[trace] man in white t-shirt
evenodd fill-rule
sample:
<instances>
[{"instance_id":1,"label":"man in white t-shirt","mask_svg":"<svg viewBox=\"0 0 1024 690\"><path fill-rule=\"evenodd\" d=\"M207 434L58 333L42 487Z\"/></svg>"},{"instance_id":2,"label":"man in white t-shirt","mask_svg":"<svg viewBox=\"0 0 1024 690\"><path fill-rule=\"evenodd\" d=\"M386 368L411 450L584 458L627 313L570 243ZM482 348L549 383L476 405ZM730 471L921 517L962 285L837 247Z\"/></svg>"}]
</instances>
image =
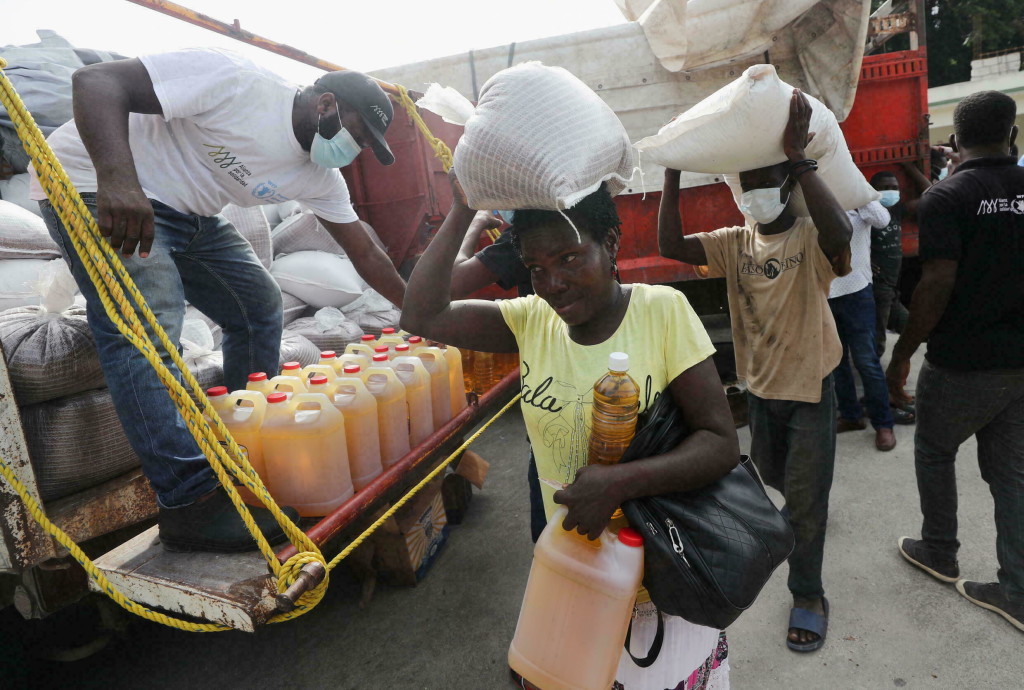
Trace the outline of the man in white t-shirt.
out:
<instances>
[{"instance_id":1,"label":"man in white t-shirt","mask_svg":"<svg viewBox=\"0 0 1024 690\"><path fill-rule=\"evenodd\" d=\"M863 419L865 406L875 434L875 446L880 451L890 451L896 447L896 439L893 429L894 419L884 375L876 349L875 328L875 310L870 259L871 227L885 227L889 221L889 212L876 201L848 213L852 229L852 237L850 242L852 271L848 275L835 278L831 283L828 301L843 348L843 357L834 372L834 383L838 407L837 433L866 429ZM864 389L864 407L858 399L850 359L860 375Z\"/></svg>"},{"instance_id":2,"label":"man in white t-shirt","mask_svg":"<svg viewBox=\"0 0 1024 690\"><path fill-rule=\"evenodd\" d=\"M231 51L194 49L86 66L73 77L74 118L47 139L71 179L172 341L178 343L187 300L223 327L225 382L230 389L244 388L248 372L277 370L282 322L280 290L246 241L218 212L229 203L245 207L294 200L314 212L368 284L400 307L405 285L387 255L371 240L352 208L346 184L339 171L367 147L384 166L395 160L383 137L394 113L386 93L368 76L350 71L326 73L313 85L301 89ZM256 546L150 365L110 322L59 218L34 179L34 192L54 240L61 244L84 296L102 365L120 420L158 497L161 541L168 549L230 551L252 549ZM259 526L272 541L284 536L267 510L253 509Z\"/></svg>"}]
</instances>

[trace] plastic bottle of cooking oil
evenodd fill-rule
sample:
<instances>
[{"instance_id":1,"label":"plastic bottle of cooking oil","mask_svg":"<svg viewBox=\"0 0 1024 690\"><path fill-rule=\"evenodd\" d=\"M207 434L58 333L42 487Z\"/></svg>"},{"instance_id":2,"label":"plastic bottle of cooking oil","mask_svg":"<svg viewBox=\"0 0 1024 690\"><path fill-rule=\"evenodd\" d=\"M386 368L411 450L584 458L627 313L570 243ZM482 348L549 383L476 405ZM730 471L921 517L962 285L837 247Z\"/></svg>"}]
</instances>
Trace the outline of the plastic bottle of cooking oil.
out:
<instances>
[{"instance_id":1,"label":"plastic bottle of cooking oil","mask_svg":"<svg viewBox=\"0 0 1024 690\"><path fill-rule=\"evenodd\" d=\"M225 386L209 388L207 396L234 440L246 456L250 464L265 484L266 474L260 437L260 429L265 415L266 399L262 392L249 390L241 390L230 393ZM258 506L263 505L245 485L238 487L241 496L247 503ZM225 440L215 428L214 432L220 442Z\"/></svg>"},{"instance_id":2,"label":"plastic bottle of cooking oil","mask_svg":"<svg viewBox=\"0 0 1024 690\"><path fill-rule=\"evenodd\" d=\"M260 434L266 468L268 489L279 504L292 506L304 517L326 515L351 497L354 492L348 461L344 417L324 394L302 392L290 396L280 391L267 395L267 408Z\"/></svg>"},{"instance_id":3,"label":"plastic bottle of cooking oil","mask_svg":"<svg viewBox=\"0 0 1024 690\"><path fill-rule=\"evenodd\" d=\"M458 348L446 345L443 350L448 367L451 412L452 417L468 406L464 388L462 362L462 354Z\"/></svg>"},{"instance_id":4,"label":"plastic bottle of cooking oil","mask_svg":"<svg viewBox=\"0 0 1024 690\"><path fill-rule=\"evenodd\" d=\"M588 450L588 464L616 464L632 440L636 429L640 390L636 381L628 374L629 358L626 353L610 353L608 366L609 372L595 383L593 391L592 426Z\"/></svg>"},{"instance_id":5,"label":"plastic bottle of cooking oil","mask_svg":"<svg viewBox=\"0 0 1024 690\"><path fill-rule=\"evenodd\" d=\"M408 338L407 344L410 346L410 352L414 355L419 348L427 347L427 344L421 336L413 335Z\"/></svg>"},{"instance_id":6,"label":"plastic bottle of cooking oil","mask_svg":"<svg viewBox=\"0 0 1024 690\"><path fill-rule=\"evenodd\" d=\"M270 381L273 386L273 391L291 394L306 393L307 389L305 381L302 377L300 370L293 375L281 375L273 377Z\"/></svg>"},{"instance_id":7,"label":"plastic bottle of cooking oil","mask_svg":"<svg viewBox=\"0 0 1024 690\"><path fill-rule=\"evenodd\" d=\"M384 328L382 331L382 335L377 340L377 347L384 345L388 346L389 354L393 356L395 346L405 343L405 339L392 328Z\"/></svg>"},{"instance_id":8,"label":"plastic bottle of cooking oil","mask_svg":"<svg viewBox=\"0 0 1024 690\"><path fill-rule=\"evenodd\" d=\"M473 350L463 349L461 351L462 362L463 382L464 392L467 394L474 392L475 388L474 379L474 360L475 354Z\"/></svg>"},{"instance_id":9,"label":"plastic bottle of cooking oil","mask_svg":"<svg viewBox=\"0 0 1024 690\"><path fill-rule=\"evenodd\" d=\"M375 398L367 389L361 377L358 365L350 364L345 367L342 374L333 383L331 396L335 406L344 415L346 428L346 441L354 489L358 492L363 489L381 474L383 470L381 458L377 403Z\"/></svg>"},{"instance_id":10,"label":"plastic bottle of cooking oil","mask_svg":"<svg viewBox=\"0 0 1024 690\"><path fill-rule=\"evenodd\" d=\"M420 349L416 354L423 362L431 377L431 388L432 408L435 430L440 428L452 417L449 375L447 362L443 350L433 346Z\"/></svg>"},{"instance_id":11,"label":"plastic bottle of cooking oil","mask_svg":"<svg viewBox=\"0 0 1024 690\"><path fill-rule=\"evenodd\" d=\"M495 354L488 352L478 352L474 352L473 363L473 377L475 390L478 395L482 395L488 391L494 385L495 379Z\"/></svg>"},{"instance_id":12,"label":"plastic bottle of cooking oil","mask_svg":"<svg viewBox=\"0 0 1024 690\"><path fill-rule=\"evenodd\" d=\"M434 430L434 421L432 407L432 395L431 376L420 358L409 354L407 343L396 346L396 357L390 362L399 379L405 385L408 412L410 444L413 448L426 440Z\"/></svg>"},{"instance_id":13,"label":"plastic bottle of cooking oil","mask_svg":"<svg viewBox=\"0 0 1024 690\"><path fill-rule=\"evenodd\" d=\"M270 381L265 372L255 372L248 375L246 387L247 390L260 392L265 396L274 391L274 386Z\"/></svg>"},{"instance_id":14,"label":"plastic bottle of cooking oil","mask_svg":"<svg viewBox=\"0 0 1024 690\"><path fill-rule=\"evenodd\" d=\"M331 366L334 371L335 377L341 374L343 370L343 365L338 358L336 351L330 350L324 350L320 354L319 364Z\"/></svg>"},{"instance_id":15,"label":"plastic bottle of cooking oil","mask_svg":"<svg viewBox=\"0 0 1024 690\"><path fill-rule=\"evenodd\" d=\"M364 371L372 364L372 358L375 353L374 349L376 346L376 340L373 335L365 334L361 338L360 342L346 345L345 354L362 354L366 359L366 364Z\"/></svg>"},{"instance_id":16,"label":"plastic bottle of cooking oil","mask_svg":"<svg viewBox=\"0 0 1024 690\"><path fill-rule=\"evenodd\" d=\"M531 683L545 690L604 690L613 686L643 569L643 540L641 535L628 527L621 529L617 536L606 529L597 541L591 542L561 528L568 509L559 507L537 542L529 578L508 660L510 667Z\"/></svg>"},{"instance_id":17,"label":"plastic bottle of cooking oil","mask_svg":"<svg viewBox=\"0 0 1024 690\"><path fill-rule=\"evenodd\" d=\"M378 413L378 425L382 465L387 470L410 451L410 442L406 396L405 389L391 365L386 354L375 354L373 365L363 374L366 387L376 400Z\"/></svg>"}]
</instances>

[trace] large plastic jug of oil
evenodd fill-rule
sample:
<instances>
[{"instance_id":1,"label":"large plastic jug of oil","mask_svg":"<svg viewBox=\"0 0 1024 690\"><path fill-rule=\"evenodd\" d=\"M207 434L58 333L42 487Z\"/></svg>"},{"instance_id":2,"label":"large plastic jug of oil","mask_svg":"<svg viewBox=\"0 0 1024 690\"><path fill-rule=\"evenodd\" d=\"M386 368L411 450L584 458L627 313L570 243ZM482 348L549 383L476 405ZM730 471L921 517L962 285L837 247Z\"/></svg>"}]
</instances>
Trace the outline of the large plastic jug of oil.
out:
<instances>
[{"instance_id":1,"label":"large plastic jug of oil","mask_svg":"<svg viewBox=\"0 0 1024 690\"><path fill-rule=\"evenodd\" d=\"M427 346L427 344L421 336L413 335L408 338L407 343L410 348L410 352L415 355L417 350Z\"/></svg>"},{"instance_id":2,"label":"large plastic jug of oil","mask_svg":"<svg viewBox=\"0 0 1024 690\"><path fill-rule=\"evenodd\" d=\"M437 347L426 347L417 351L416 355L423 361L424 365L431 376L431 386L434 428L438 429L446 423L452 416L450 386L447 362L443 351Z\"/></svg>"},{"instance_id":3,"label":"large plastic jug of oil","mask_svg":"<svg viewBox=\"0 0 1024 690\"><path fill-rule=\"evenodd\" d=\"M509 666L530 682L545 690L605 690L612 687L643 572L643 541L641 535L628 527L620 530L618 536L606 529L598 540L592 542L574 532L567 532L561 526L567 512L566 507L559 507L538 540L517 627L508 657Z\"/></svg>"},{"instance_id":4,"label":"large plastic jug of oil","mask_svg":"<svg viewBox=\"0 0 1024 690\"><path fill-rule=\"evenodd\" d=\"M273 386L272 390L276 392L282 392L294 395L295 394L307 392L307 387L300 370L294 375L281 375L273 377L270 382Z\"/></svg>"},{"instance_id":5,"label":"large plastic jug of oil","mask_svg":"<svg viewBox=\"0 0 1024 690\"><path fill-rule=\"evenodd\" d=\"M388 469L410 451L410 440L408 424L408 413L405 389L391 365L386 354L375 355L373 364L363 375L366 387L376 400L378 413L378 423L381 457L383 468Z\"/></svg>"},{"instance_id":6,"label":"large plastic jug of oil","mask_svg":"<svg viewBox=\"0 0 1024 690\"><path fill-rule=\"evenodd\" d=\"M474 392L475 388L474 377L474 351L464 348L461 352L462 362L463 382L464 392L467 394Z\"/></svg>"},{"instance_id":7,"label":"large plastic jug of oil","mask_svg":"<svg viewBox=\"0 0 1024 690\"><path fill-rule=\"evenodd\" d=\"M297 361L290 361L282 364L280 375L287 376L296 376L301 377L302 364Z\"/></svg>"},{"instance_id":8,"label":"large plastic jug of oil","mask_svg":"<svg viewBox=\"0 0 1024 690\"><path fill-rule=\"evenodd\" d=\"M247 390L260 392L265 396L274 391L274 384L271 383L265 372L255 372L248 375L248 379L246 385Z\"/></svg>"},{"instance_id":9,"label":"large plastic jug of oil","mask_svg":"<svg viewBox=\"0 0 1024 690\"><path fill-rule=\"evenodd\" d=\"M593 389L592 428L588 449L588 464L614 464L618 462L635 435L639 403L640 390L636 381L628 374L629 358L626 353L614 352L609 355L609 372L596 382Z\"/></svg>"},{"instance_id":10,"label":"large plastic jug of oil","mask_svg":"<svg viewBox=\"0 0 1024 690\"><path fill-rule=\"evenodd\" d=\"M267 397L267 409L260 433L269 489L278 504L293 506L302 517L326 515L350 498L354 492L348 460L344 418L326 395L305 392L292 395L276 392Z\"/></svg>"},{"instance_id":11,"label":"large plastic jug of oil","mask_svg":"<svg viewBox=\"0 0 1024 690\"><path fill-rule=\"evenodd\" d=\"M464 389L464 381L462 365L462 355L459 349L453 346L445 346L443 351L448 368L450 401L452 417L457 414L468 405Z\"/></svg>"},{"instance_id":12,"label":"large plastic jug of oil","mask_svg":"<svg viewBox=\"0 0 1024 690\"><path fill-rule=\"evenodd\" d=\"M332 400L335 406L344 415L346 428L346 440L351 474L355 491L361 491L383 472L381 457L377 404L375 397L368 391L361 377L358 365L347 365L332 387Z\"/></svg>"},{"instance_id":13,"label":"large plastic jug of oil","mask_svg":"<svg viewBox=\"0 0 1024 690\"><path fill-rule=\"evenodd\" d=\"M302 368L301 373L301 378L308 383L314 376L321 375L326 377L329 382L333 382L337 376L335 369L330 364L321 364L312 364Z\"/></svg>"},{"instance_id":14,"label":"large plastic jug of oil","mask_svg":"<svg viewBox=\"0 0 1024 690\"><path fill-rule=\"evenodd\" d=\"M338 358L336 351L330 350L324 350L320 354L319 364L330 366L334 371L335 376L341 375L343 371L343 365Z\"/></svg>"},{"instance_id":15,"label":"large plastic jug of oil","mask_svg":"<svg viewBox=\"0 0 1024 690\"><path fill-rule=\"evenodd\" d=\"M434 420L432 408L432 390L430 373L426 369L421 359L408 354L409 345L403 343L396 348L396 356L390 363L399 379L405 387L409 426L410 446L415 447L429 437L434 430Z\"/></svg>"},{"instance_id":16,"label":"large plastic jug of oil","mask_svg":"<svg viewBox=\"0 0 1024 690\"><path fill-rule=\"evenodd\" d=\"M405 343L405 339L400 334L396 333L396 329L388 327L381 330L382 335L378 338L376 347L387 346L389 351L389 354L393 356L395 346Z\"/></svg>"},{"instance_id":17,"label":"large plastic jug of oil","mask_svg":"<svg viewBox=\"0 0 1024 690\"><path fill-rule=\"evenodd\" d=\"M475 352L473 360L473 375L474 389L478 395L482 395L488 392L500 378L496 373L496 369L495 354L488 352Z\"/></svg>"},{"instance_id":18,"label":"large plastic jug of oil","mask_svg":"<svg viewBox=\"0 0 1024 690\"><path fill-rule=\"evenodd\" d=\"M366 366L363 369L368 368L372 363L372 358L375 353L374 349L376 346L376 340L373 335L365 334L361 337L360 343L349 343L345 349L345 354L359 354L365 357Z\"/></svg>"},{"instance_id":19,"label":"large plastic jug of oil","mask_svg":"<svg viewBox=\"0 0 1024 690\"><path fill-rule=\"evenodd\" d=\"M241 390L229 393L225 386L210 388L207 393L211 403L238 446L245 453L250 464L266 485L267 478L260 435L260 429L264 420L267 402L263 392L248 390ZM243 500L253 505L263 505L246 487L240 485L239 490ZM215 429L218 440L224 440Z\"/></svg>"}]
</instances>

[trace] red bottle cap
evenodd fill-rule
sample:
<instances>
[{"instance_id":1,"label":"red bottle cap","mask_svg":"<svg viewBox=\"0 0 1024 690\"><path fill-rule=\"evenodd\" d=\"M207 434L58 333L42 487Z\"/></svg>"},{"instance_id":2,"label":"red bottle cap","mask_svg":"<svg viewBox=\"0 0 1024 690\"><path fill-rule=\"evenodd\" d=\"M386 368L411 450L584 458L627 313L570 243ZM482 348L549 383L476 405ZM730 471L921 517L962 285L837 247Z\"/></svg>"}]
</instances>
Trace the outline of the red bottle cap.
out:
<instances>
[{"instance_id":1,"label":"red bottle cap","mask_svg":"<svg viewBox=\"0 0 1024 690\"><path fill-rule=\"evenodd\" d=\"M248 375L248 380L254 382L267 380L267 374L264 372L256 372Z\"/></svg>"},{"instance_id":2,"label":"red bottle cap","mask_svg":"<svg viewBox=\"0 0 1024 690\"><path fill-rule=\"evenodd\" d=\"M329 359L336 358L336 351L327 350L320 353L320 359Z\"/></svg>"},{"instance_id":3,"label":"red bottle cap","mask_svg":"<svg viewBox=\"0 0 1024 690\"><path fill-rule=\"evenodd\" d=\"M390 335L395 333L395 329L391 327L387 327L382 329L382 331L381 331L383 335Z\"/></svg>"},{"instance_id":4,"label":"red bottle cap","mask_svg":"<svg viewBox=\"0 0 1024 690\"><path fill-rule=\"evenodd\" d=\"M361 341L365 342L369 342L374 340L376 339L374 335L369 334L365 334L361 336Z\"/></svg>"},{"instance_id":5,"label":"red bottle cap","mask_svg":"<svg viewBox=\"0 0 1024 690\"><path fill-rule=\"evenodd\" d=\"M328 377L322 374L318 374L311 377L309 380L310 385L318 386L319 385L326 385L328 382Z\"/></svg>"},{"instance_id":6,"label":"red bottle cap","mask_svg":"<svg viewBox=\"0 0 1024 690\"><path fill-rule=\"evenodd\" d=\"M389 350L388 346L384 345L380 345L382 346L378 346L374 349L375 353L384 353L386 354Z\"/></svg>"},{"instance_id":7,"label":"red bottle cap","mask_svg":"<svg viewBox=\"0 0 1024 690\"><path fill-rule=\"evenodd\" d=\"M401 352L406 353L410 351L410 346L405 343L396 345L395 350L397 352Z\"/></svg>"},{"instance_id":8,"label":"red bottle cap","mask_svg":"<svg viewBox=\"0 0 1024 690\"><path fill-rule=\"evenodd\" d=\"M282 365L282 371L287 371L300 370L302 367L300 363L295 361L290 361L292 362L287 362Z\"/></svg>"},{"instance_id":9,"label":"red bottle cap","mask_svg":"<svg viewBox=\"0 0 1024 690\"><path fill-rule=\"evenodd\" d=\"M409 344L418 344L422 342L423 338L419 336L411 336L408 340Z\"/></svg>"},{"instance_id":10,"label":"red bottle cap","mask_svg":"<svg viewBox=\"0 0 1024 690\"><path fill-rule=\"evenodd\" d=\"M361 369L359 365L353 364L349 364L344 366L343 373L348 374L358 374Z\"/></svg>"},{"instance_id":11,"label":"red bottle cap","mask_svg":"<svg viewBox=\"0 0 1024 690\"><path fill-rule=\"evenodd\" d=\"M618 540L626 546L635 547L642 547L644 543L643 536L637 531L629 527L623 527L618 533Z\"/></svg>"},{"instance_id":12,"label":"red bottle cap","mask_svg":"<svg viewBox=\"0 0 1024 690\"><path fill-rule=\"evenodd\" d=\"M387 362L388 358L387 354L376 354L372 357L374 362Z\"/></svg>"},{"instance_id":13,"label":"red bottle cap","mask_svg":"<svg viewBox=\"0 0 1024 690\"><path fill-rule=\"evenodd\" d=\"M229 391L226 386L215 386L217 387L212 387L207 390L207 397L217 397L227 395Z\"/></svg>"},{"instance_id":14,"label":"red bottle cap","mask_svg":"<svg viewBox=\"0 0 1024 690\"><path fill-rule=\"evenodd\" d=\"M280 392L276 392L268 395L267 398L267 402L271 404L285 402L288 398L288 394Z\"/></svg>"}]
</instances>

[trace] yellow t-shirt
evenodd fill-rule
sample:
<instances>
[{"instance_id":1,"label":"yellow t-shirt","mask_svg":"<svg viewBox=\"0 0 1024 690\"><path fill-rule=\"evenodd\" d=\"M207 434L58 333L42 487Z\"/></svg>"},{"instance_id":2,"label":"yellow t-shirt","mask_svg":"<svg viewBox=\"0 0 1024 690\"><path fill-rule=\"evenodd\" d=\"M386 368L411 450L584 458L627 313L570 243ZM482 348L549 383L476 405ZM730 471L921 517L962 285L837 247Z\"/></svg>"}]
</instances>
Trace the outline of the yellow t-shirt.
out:
<instances>
[{"instance_id":1,"label":"yellow t-shirt","mask_svg":"<svg viewBox=\"0 0 1024 690\"><path fill-rule=\"evenodd\" d=\"M609 353L624 352L630 356L630 374L640 386L640 412L644 411L678 375L712 355L715 350L699 319L683 295L670 287L633 284L628 307L622 322L611 337L598 345L580 345L570 339L567 326L545 302L536 295L499 302L502 315L517 339L521 362L521 408L541 478L560 483L572 483L578 470L586 465L590 432L593 385L606 373ZM556 489L541 483L547 517L552 517L555 507L552 497Z\"/></svg>"},{"instance_id":2,"label":"yellow t-shirt","mask_svg":"<svg viewBox=\"0 0 1024 690\"><path fill-rule=\"evenodd\" d=\"M818 245L818 233L810 218L799 218L789 230L775 235L762 235L747 227L733 227L697 234L707 254L710 277L726 277L731 316L737 375L746 381L750 392L762 398L816 403L820 401L822 380L834 370L842 357L842 348L827 299L834 274L830 262Z\"/></svg>"}]
</instances>

